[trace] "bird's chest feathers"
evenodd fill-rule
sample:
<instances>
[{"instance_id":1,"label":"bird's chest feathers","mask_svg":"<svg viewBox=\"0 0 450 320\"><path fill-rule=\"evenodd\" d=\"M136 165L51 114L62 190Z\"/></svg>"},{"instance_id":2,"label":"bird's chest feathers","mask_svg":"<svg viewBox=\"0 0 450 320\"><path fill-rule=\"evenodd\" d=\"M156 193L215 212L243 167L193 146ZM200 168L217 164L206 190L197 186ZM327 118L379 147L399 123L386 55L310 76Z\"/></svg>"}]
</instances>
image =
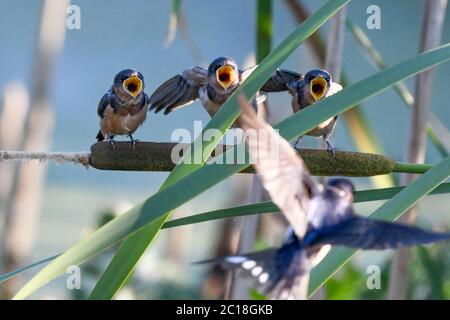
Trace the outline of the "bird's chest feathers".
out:
<instances>
[{"instance_id":1,"label":"bird's chest feathers","mask_svg":"<svg viewBox=\"0 0 450 320\"><path fill-rule=\"evenodd\" d=\"M314 101L310 101L304 94L300 93L300 96L297 92L292 100L292 106L294 113L295 113L308 107L314 103ZM313 136L321 136L326 133L326 132L329 128L329 127L333 125L334 118L329 118L307 133L306 135Z\"/></svg>"},{"instance_id":2,"label":"bird's chest feathers","mask_svg":"<svg viewBox=\"0 0 450 320\"><path fill-rule=\"evenodd\" d=\"M136 106L128 105L124 105L124 106L115 110L111 107L107 108L101 122L102 131L120 135L129 134L133 133L141 124L145 121L147 112L146 108L140 108Z\"/></svg>"},{"instance_id":3,"label":"bird's chest feathers","mask_svg":"<svg viewBox=\"0 0 450 320\"><path fill-rule=\"evenodd\" d=\"M228 94L221 94L216 92L212 87L208 86L205 86L199 89L199 97L202 104L205 109L209 114L212 117L218 110L228 98L231 94L231 92Z\"/></svg>"}]
</instances>

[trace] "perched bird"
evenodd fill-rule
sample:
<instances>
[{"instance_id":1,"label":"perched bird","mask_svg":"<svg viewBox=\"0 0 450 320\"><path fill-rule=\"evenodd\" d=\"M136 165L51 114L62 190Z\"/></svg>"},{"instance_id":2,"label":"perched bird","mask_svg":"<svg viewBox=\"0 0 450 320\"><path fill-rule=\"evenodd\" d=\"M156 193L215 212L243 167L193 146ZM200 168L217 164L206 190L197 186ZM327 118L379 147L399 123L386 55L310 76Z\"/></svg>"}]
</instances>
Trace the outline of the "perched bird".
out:
<instances>
[{"instance_id":1,"label":"perched bird","mask_svg":"<svg viewBox=\"0 0 450 320\"><path fill-rule=\"evenodd\" d=\"M113 140L116 135L127 135L130 139L133 147L138 140L135 140L132 135L145 120L147 115L148 107L148 97L144 90L145 85L143 75L136 70L130 69L120 71L115 77L111 88L101 99L98 106L98 114L100 118L100 130L97 135L97 140L100 141L106 140L114 146Z\"/></svg>"},{"instance_id":2,"label":"perched bird","mask_svg":"<svg viewBox=\"0 0 450 320\"><path fill-rule=\"evenodd\" d=\"M243 70L239 70L237 64L233 59L226 57L219 57L210 64L207 70L201 67L197 66L185 70L180 74L174 76L161 85L150 97L149 101L150 105L150 110L154 110L157 113L164 109L164 114L168 114L174 110L190 104L199 99L208 113L212 117L231 95L235 90L251 73L257 66Z\"/></svg>"},{"instance_id":3,"label":"perched bird","mask_svg":"<svg viewBox=\"0 0 450 320\"><path fill-rule=\"evenodd\" d=\"M356 215L353 208L354 186L349 180L340 178L330 180L324 185L316 183L310 177L303 161L289 144L249 107L246 101L242 100L243 112L239 120L244 130L256 130L256 135L247 135L247 144L252 163L264 186L277 206L286 217L291 226L281 248L270 249L259 252L221 258L209 261L219 263L226 269L236 270L253 279L256 286L272 299L305 298L310 271L324 256L331 247L337 245L367 250L374 249L378 250L431 243L437 241L450 239L450 233L438 233L426 231L419 228L398 223L384 222ZM270 144L267 136L273 140Z\"/></svg>"},{"instance_id":4,"label":"perched bird","mask_svg":"<svg viewBox=\"0 0 450 320\"><path fill-rule=\"evenodd\" d=\"M327 71L316 69L308 72L304 75L299 74L295 72L286 70L277 70L275 74L269 79L261 89L262 92L275 92L288 91L292 96L292 103L293 113L297 112L322 99L336 93L342 89L341 85L332 81L332 77ZM327 146L327 150L334 154L334 150L329 141L329 137L333 132L338 116L336 116L323 122L306 134L309 136L322 137Z\"/></svg>"}]
</instances>

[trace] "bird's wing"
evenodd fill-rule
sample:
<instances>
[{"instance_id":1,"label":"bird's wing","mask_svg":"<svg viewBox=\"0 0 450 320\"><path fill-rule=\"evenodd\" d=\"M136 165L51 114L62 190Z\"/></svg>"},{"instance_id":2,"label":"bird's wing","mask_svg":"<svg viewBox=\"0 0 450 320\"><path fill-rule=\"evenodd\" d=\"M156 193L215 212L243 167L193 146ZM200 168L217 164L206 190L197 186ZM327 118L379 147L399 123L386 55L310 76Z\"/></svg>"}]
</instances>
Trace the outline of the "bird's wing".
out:
<instances>
[{"instance_id":1,"label":"bird's wing","mask_svg":"<svg viewBox=\"0 0 450 320\"><path fill-rule=\"evenodd\" d=\"M110 95L111 94L107 93L105 94L104 94L99 103L98 106L97 112L100 117L103 118L103 114L106 109L109 104L110 106Z\"/></svg>"},{"instance_id":2,"label":"bird's wing","mask_svg":"<svg viewBox=\"0 0 450 320\"><path fill-rule=\"evenodd\" d=\"M338 245L369 250L377 250L427 244L438 241L450 239L450 233L440 233L427 231L417 227L403 224L381 221L362 217L354 216L339 223L331 226L321 228L315 231L317 234L312 244L325 244Z\"/></svg>"},{"instance_id":3,"label":"bird's wing","mask_svg":"<svg viewBox=\"0 0 450 320\"><path fill-rule=\"evenodd\" d=\"M272 77L265 83L261 89L261 91L266 92L274 92L289 91L293 96L296 92L296 88L299 82L303 79L303 75L289 70L278 69Z\"/></svg>"},{"instance_id":4,"label":"bird's wing","mask_svg":"<svg viewBox=\"0 0 450 320\"><path fill-rule=\"evenodd\" d=\"M241 83L246 80L251 73L258 67L258 65L254 65L256 66L253 66L243 70L239 70L240 81Z\"/></svg>"},{"instance_id":5,"label":"bird's wing","mask_svg":"<svg viewBox=\"0 0 450 320\"><path fill-rule=\"evenodd\" d=\"M191 103L199 97L199 90L202 85L206 84L207 78L207 70L198 66L186 70L181 74L175 76L168 80L155 90L155 92L150 96L149 101L150 106L148 110L155 110L156 113L164 109L164 113L167 114L176 109Z\"/></svg>"},{"instance_id":6,"label":"bird's wing","mask_svg":"<svg viewBox=\"0 0 450 320\"><path fill-rule=\"evenodd\" d=\"M305 209L309 200L310 196L316 192L316 186L310 177L302 159L297 154L288 142L284 139L267 123L262 118L258 117L245 98L241 94L239 101L243 111L239 119L242 128L246 131L245 133L250 159L262 181L264 187L269 193L273 201L283 213L293 228L298 237L302 238L307 226Z\"/></svg>"},{"instance_id":7,"label":"bird's wing","mask_svg":"<svg viewBox=\"0 0 450 320\"><path fill-rule=\"evenodd\" d=\"M335 82L331 82L330 87L330 88L327 93L326 97L328 97L335 94L343 89L342 85L339 84Z\"/></svg>"}]
</instances>

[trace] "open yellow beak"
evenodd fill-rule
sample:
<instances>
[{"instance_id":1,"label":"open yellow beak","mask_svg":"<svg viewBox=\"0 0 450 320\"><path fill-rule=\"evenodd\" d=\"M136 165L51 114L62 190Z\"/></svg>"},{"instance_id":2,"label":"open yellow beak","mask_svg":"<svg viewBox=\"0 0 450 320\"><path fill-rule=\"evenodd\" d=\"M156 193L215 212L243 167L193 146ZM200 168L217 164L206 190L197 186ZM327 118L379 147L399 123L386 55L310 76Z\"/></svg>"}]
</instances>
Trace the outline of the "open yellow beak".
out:
<instances>
[{"instance_id":1,"label":"open yellow beak","mask_svg":"<svg viewBox=\"0 0 450 320\"><path fill-rule=\"evenodd\" d=\"M216 76L217 82L225 89L223 90L227 90L231 84L235 81L236 77L236 73L234 69L229 65L225 65L221 67L216 71Z\"/></svg>"},{"instance_id":2,"label":"open yellow beak","mask_svg":"<svg viewBox=\"0 0 450 320\"><path fill-rule=\"evenodd\" d=\"M136 75L133 75L127 79L123 82L123 87L125 91L135 98L142 90L143 84L141 79Z\"/></svg>"},{"instance_id":3,"label":"open yellow beak","mask_svg":"<svg viewBox=\"0 0 450 320\"><path fill-rule=\"evenodd\" d=\"M321 77L317 77L310 82L310 92L315 101L318 101L324 97L327 91L327 83L325 79Z\"/></svg>"}]
</instances>

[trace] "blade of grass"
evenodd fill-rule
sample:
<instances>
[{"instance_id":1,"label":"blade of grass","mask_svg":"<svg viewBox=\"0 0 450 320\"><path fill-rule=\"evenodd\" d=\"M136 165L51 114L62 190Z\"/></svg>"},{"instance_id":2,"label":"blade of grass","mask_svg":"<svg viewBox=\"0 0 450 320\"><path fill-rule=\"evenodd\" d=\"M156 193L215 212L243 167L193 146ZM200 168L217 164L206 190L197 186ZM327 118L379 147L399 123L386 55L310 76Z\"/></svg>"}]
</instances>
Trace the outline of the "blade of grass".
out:
<instances>
[{"instance_id":1,"label":"blade of grass","mask_svg":"<svg viewBox=\"0 0 450 320\"><path fill-rule=\"evenodd\" d=\"M61 254L59 254L44 259L31 264L26 266L7 273L0 275L0 283L4 282L16 276L17 276L30 269L38 266L44 264L53 260Z\"/></svg>"},{"instance_id":2,"label":"blade of grass","mask_svg":"<svg viewBox=\"0 0 450 320\"><path fill-rule=\"evenodd\" d=\"M79 242L43 269L18 292L15 298L20 299L24 298L65 271L67 266L80 263L117 242L146 227L160 224L157 230L161 227L169 212L217 183L250 165L246 163L220 166L205 166L187 175L187 168L178 169L184 177L169 185L148 199L142 204L136 206L105 225L94 233ZM286 140L292 140L307 132L322 122L349 109L356 104L390 87L395 83L431 67L450 59L450 43L407 60L360 81L348 87L336 94L313 105L293 115L274 126ZM229 126L233 123L240 111L235 99L230 99L219 111L209 124L218 122L223 126L225 122ZM266 71L273 69L262 64L256 71L262 67L262 71L250 77L243 85L253 94L267 80L271 73ZM138 234L149 243L145 236L153 238L154 234ZM125 255L122 263L129 264L128 260ZM230 121L223 117L231 113ZM267 65L274 61L265 59ZM233 147L226 154L235 152ZM117 281L116 277L111 277L110 281Z\"/></svg>"},{"instance_id":3,"label":"blade of grass","mask_svg":"<svg viewBox=\"0 0 450 320\"><path fill-rule=\"evenodd\" d=\"M261 62L269 55L271 51L272 41L272 0L257 0L257 10L256 43L256 55L257 63Z\"/></svg>"},{"instance_id":4,"label":"blade of grass","mask_svg":"<svg viewBox=\"0 0 450 320\"><path fill-rule=\"evenodd\" d=\"M450 155L441 162L435 166L404 189L375 211L371 216L371 218L389 221L393 221L397 219L407 210L416 204L420 199L433 190L442 182L450 176ZM337 247L339 248L333 248L329 255L312 271L309 291L311 295L345 264L357 251L353 249Z\"/></svg>"},{"instance_id":5,"label":"blade of grass","mask_svg":"<svg viewBox=\"0 0 450 320\"><path fill-rule=\"evenodd\" d=\"M251 215L271 213L275 213L279 212L278 207L270 201L269 201L259 203L234 207L206 212L168 221L163 225L162 229L172 228L187 225L228 218L234 218L242 216ZM369 190L357 191L355 194L355 203L368 202L373 201L386 200L391 198L403 190L406 187L392 187L388 188L376 189ZM428 195L434 195L450 193L450 183L442 183Z\"/></svg>"}]
</instances>

